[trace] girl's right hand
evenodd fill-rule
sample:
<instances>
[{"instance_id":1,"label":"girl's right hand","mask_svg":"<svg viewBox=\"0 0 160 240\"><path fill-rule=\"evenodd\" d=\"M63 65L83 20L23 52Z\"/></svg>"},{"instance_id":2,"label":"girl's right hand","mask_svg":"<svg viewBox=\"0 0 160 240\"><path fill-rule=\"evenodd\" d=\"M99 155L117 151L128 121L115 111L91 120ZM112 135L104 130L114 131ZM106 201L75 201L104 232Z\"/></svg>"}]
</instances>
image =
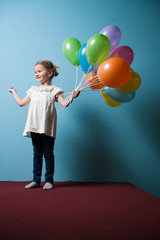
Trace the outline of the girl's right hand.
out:
<instances>
[{"instance_id":1,"label":"girl's right hand","mask_svg":"<svg viewBox=\"0 0 160 240\"><path fill-rule=\"evenodd\" d=\"M9 90L10 93L14 93L12 92L15 91L14 87L10 87Z\"/></svg>"}]
</instances>

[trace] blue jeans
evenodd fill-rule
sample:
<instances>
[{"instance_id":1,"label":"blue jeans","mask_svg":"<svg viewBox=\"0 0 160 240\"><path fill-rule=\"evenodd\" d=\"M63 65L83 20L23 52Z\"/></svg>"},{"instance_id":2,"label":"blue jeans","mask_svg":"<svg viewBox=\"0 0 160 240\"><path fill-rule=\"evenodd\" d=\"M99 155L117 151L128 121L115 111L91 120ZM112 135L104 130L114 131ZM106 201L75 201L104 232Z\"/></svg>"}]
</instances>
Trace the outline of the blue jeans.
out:
<instances>
[{"instance_id":1,"label":"blue jeans","mask_svg":"<svg viewBox=\"0 0 160 240\"><path fill-rule=\"evenodd\" d=\"M43 161L43 157L44 155L46 165L45 182L48 182L53 183L54 165L54 154L53 154L55 138L48 136L47 136L44 134L35 133L31 132L32 143L33 147L33 181L39 183L41 182L42 166Z\"/></svg>"}]
</instances>

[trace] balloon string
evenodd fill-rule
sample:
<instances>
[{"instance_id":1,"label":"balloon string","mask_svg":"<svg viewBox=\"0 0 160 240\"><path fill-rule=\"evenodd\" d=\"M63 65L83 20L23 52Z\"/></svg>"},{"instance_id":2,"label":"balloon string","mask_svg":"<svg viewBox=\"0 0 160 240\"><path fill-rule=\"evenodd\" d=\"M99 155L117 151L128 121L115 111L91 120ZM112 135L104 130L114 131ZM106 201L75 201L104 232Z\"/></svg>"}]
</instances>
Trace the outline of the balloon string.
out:
<instances>
[{"instance_id":1,"label":"balloon string","mask_svg":"<svg viewBox=\"0 0 160 240\"><path fill-rule=\"evenodd\" d=\"M79 89L85 78L86 74L83 74L83 75L76 89L76 90L80 90Z\"/></svg>"},{"instance_id":2,"label":"balloon string","mask_svg":"<svg viewBox=\"0 0 160 240\"><path fill-rule=\"evenodd\" d=\"M95 90L98 83L93 83L95 84L87 84L82 87L81 87L80 91L84 90L82 89L90 88L94 86L95 86ZM97 89L99 89L98 87Z\"/></svg>"},{"instance_id":3,"label":"balloon string","mask_svg":"<svg viewBox=\"0 0 160 240\"><path fill-rule=\"evenodd\" d=\"M81 85L84 81L85 79L86 74L87 75L91 68L91 66L90 66L87 72L88 73L84 73L76 89L76 90L80 90L79 89ZM93 72L92 76L94 74Z\"/></svg>"},{"instance_id":4,"label":"balloon string","mask_svg":"<svg viewBox=\"0 0 160 240\"><path fill-rule=\"evenodd\" d=\"M87 75L91 68L91 65L89 68L87 72L88 73L84 73L78 85L77 86L78 80L78 66L76 66L76 77L75 86L75 90L86 91L99 91L99 89L89 89L89 87L97 85L97 84L101 82L100 81L97 76L98 75L94 76L92 76L96 74L93 72L89 78L90 79L85 79L86 75ZM64 96L65 95L70 95L68 96L67 96L65 100L66 100L66 104L59 109L58 113L59 115L59 112L63 110L72 102L73 98L73 92L67 92L69 93L65 93L61 94ZM92 80L92 81L89 80L93 79Z\"/></svg>"},{"instance_id":5,"label":"balloon string","mask_svg":"<svg viewBox=\"0 0 160 240\"><path fill-rule=\"evenodd\" d=\"M80 91L82 91L84 89L98 85L96 84L98 83L94 84L93 84L89 86L87 85L81 88ZM98 89L97 88L97 90L98 90Z\"/></svg>"},{"instance_id":6,"label":"balloon string","mask_svg":"<svg viewBox=\"0 0 160 240\"><path fill-rule=\"evenodd\" d=\"M97 78L96 80L92 82L87 84L86 82L85 84L81 86L80 90L84 89L88 87L97 86L95 85L100 84L100 83L99 79L97 82Z\"/></svg>"},{"instance_id":7,"label":"balloon string","mask_svg":"<svg viewBox=\"0 0 160 240\"><path fill-rule=\"evenodd\" d=\"M99 82L98 80L97 82L97 77L95 80L88 84L86 83L82 84L79 89L81 91L98 91L98 89L92 89L94 90L90 89L86 89L87 87L96 85L98 83L96 82L100 83ZM60 108L60 110L58 112L59 115L59 112L65 109L67 105L71 103L72 102L73 92L70 92L62 95L70 94L66 99L66 104ZM83 84L83 88L82 86Z\"/></svg>"},{"instance_id":8,"label":"balloon string","mask_svg":"<svg viewBox=\"0 0 160 240\"><path fill-rule=\"evenodd\" d=\"M100 82L98 78L96 78L98 77L94 78L94 80L90 81L90 79L85 82L82 84L81 83L81 87L79 88L81 88L86 85L86 86L89 85L90 86L94 84L99 84ZM92 77L92 79L93 79L93 78Z\"/></svg>"},{"instance_id":9,"label":"balloon string","mask_svg":"<svg viewBox=\"0 0 160 240\"><path fill-rule=\"evenodd\" d=\"M83 89L80 91L100 91L100 89L93 89L87 88L89 89Z\"/></svg>"},{"instance_id":10,"label":"balloon string","mask_svg":"<svg viewBox=\"0 0 160 240\"><path fill-rule=\"evenodd\" d=\"M80 86L85 85L86 82L89 86L90 85L94 83L99 84L97 83L101 83L98 77L97 76L97 75L93 77L92 76L88 79L86 80L84 84L83 84ZM91 80L92 80L92 81L91 82Z\"/></svg>"},{"instance_id":11,"label":"balloon string","mask_svg":"<svg viewBox=\"0 0 160 240\"><path fill-rule=\"evenodd\" d=\"M59 115L59 112L65 109L67 105L71 103L73 98L73 91L72 94L69 95L65 100L66 100L66 104L59 109L58 113Z\"/></svg>"},{"instance_id":12,"label":"balloon string","mask_svg":"<svg viewBox=\"0 0 160 240\"><path fill-rule=\"evenodd\" d=\"M60 95L64 95L62 96L67 95L68 95L72 93L73 92L69 92L67 93L63 93Z\"/></svg>"},{"instance_id":13,"label":"balloon string","mask_svg":"<svg viewBox=\"0 0 160 240\"><path fill-rule=\"evenodd\" d=\"M86 81L85 79L86 75L87 74L83 74L83 75L79 84L77 88L78 91L81 87ZM89 80L91 78L90 76Z\"/></svg>"},{"instance_id":14,"label":"balloon string","mask_svg":"<svg viewBox=\"0 0 160 240\"><path fill-rule=\"evenodd\" d=\"M76 77L75 88L73 89L76 89L78 80L78 66L76 66Z\"/></svg>"},{"instance_id":15,"label":"balloon string","mask_svg":"<svg viewBox=\"0 0 160 240\"><path fill-rule=\"evenodd\" d=\"M97 76L93 77L92 77L86 80L84 83L88 83L86 84L91 83L95 81L99 80Z\"/></svg>"},{"instance_id":16,"label":"balloon string","mask_svg":"<svg viewBox=\"0 0 160 240\"><path fill-rule=\"evenodd\" d=\"M63 92L62 96L69 95L65 97L67 97L73 93L73 90L72 92L64 93Z\"/></svg>"}]
</instances>

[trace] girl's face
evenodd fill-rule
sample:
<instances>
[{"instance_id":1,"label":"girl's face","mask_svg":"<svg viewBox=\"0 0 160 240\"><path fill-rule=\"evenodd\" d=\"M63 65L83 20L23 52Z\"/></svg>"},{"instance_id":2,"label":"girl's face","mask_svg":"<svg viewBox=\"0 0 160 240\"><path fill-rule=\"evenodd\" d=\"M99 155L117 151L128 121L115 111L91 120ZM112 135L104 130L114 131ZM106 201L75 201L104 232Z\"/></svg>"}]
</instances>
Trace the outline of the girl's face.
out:
<instances>
[{"instance_id":1,"label":"girl's face","mask_svg":"<svg viewBox=\"0 0 160 240\"><path fill-rule=\"evenodd\" d=\"M38 82L42 84L49 83L50 81L50 76L51 78L52 73L46 69L43 65L37 64L35 67L35 77Z\"/></svg>"}]
</instances>

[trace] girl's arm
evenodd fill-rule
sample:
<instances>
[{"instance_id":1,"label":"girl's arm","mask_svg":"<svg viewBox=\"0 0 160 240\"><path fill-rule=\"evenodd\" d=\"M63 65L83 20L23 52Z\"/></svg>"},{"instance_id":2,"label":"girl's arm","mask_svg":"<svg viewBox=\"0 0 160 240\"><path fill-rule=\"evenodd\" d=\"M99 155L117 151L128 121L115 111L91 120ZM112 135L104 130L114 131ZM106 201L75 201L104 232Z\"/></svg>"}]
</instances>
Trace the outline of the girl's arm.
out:
<instances>
[{"instance_id":1,"label":"girl's arm","mask_svg":"<svg viewBox=\"0 0 160 240\"><path fill-rule=\"evenodd\" d=\"M13 92L13 95L18 105L22 107L23 106L27 105L31 100L27 94L22 100L20 97L17 93L15 89L12 87L10 87L9 90L12 94Z\"/></svg>"},{"instance_id":2,"label":"girl's arm","mask_svg":"<svg viewBox=\"0 0 160 240\"><path fill-rule=\"evenodd\" d=\"M57 101L64 107L66 107L70 105L70 104L73 100L75 98L79 96L80 92L79 90L74 90L73 93L73 98L71 102L69 103L67 103L67 100L63 98L63 96L61 94L56 96L57 97Z\"/></svg>"}]
</instances>

